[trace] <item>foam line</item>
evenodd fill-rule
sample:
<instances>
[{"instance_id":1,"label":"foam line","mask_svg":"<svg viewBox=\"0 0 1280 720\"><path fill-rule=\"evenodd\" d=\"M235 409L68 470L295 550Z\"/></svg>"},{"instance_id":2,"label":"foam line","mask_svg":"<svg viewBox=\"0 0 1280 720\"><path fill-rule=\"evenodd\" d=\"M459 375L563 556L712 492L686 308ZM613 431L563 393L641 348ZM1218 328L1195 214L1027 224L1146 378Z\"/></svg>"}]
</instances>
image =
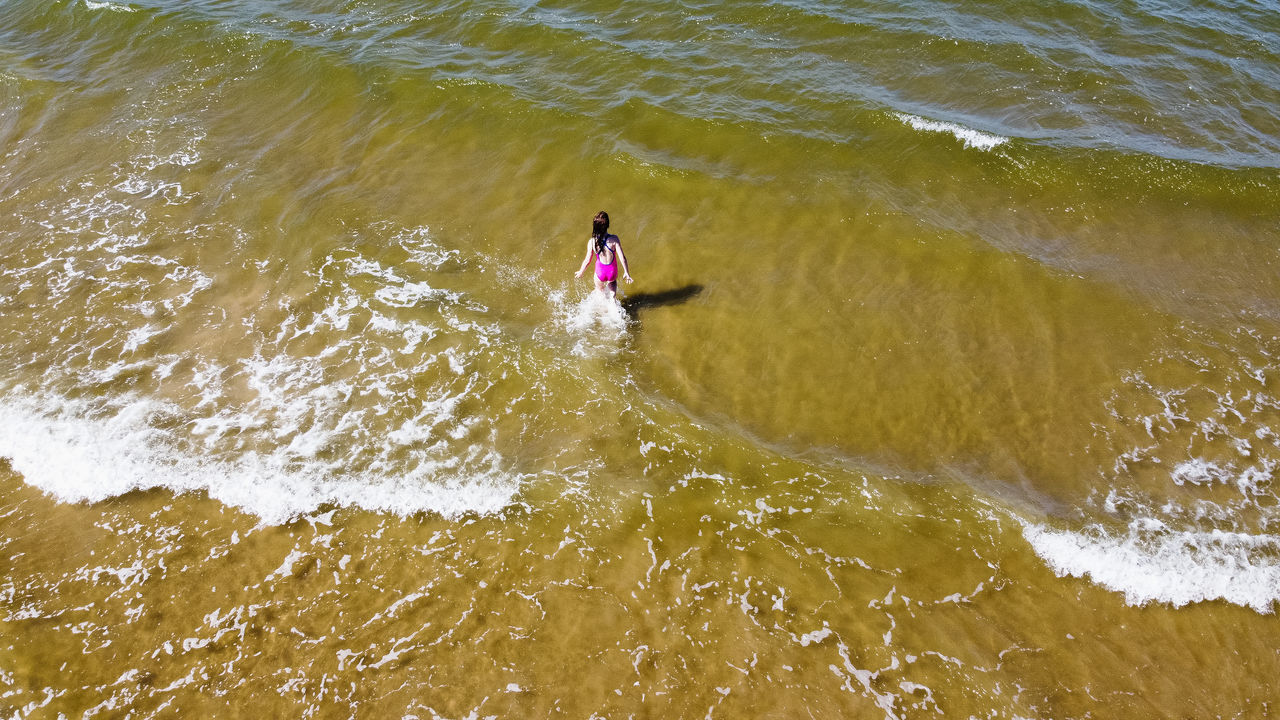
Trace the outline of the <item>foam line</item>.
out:
<instances>
[{"instance_id":1,"label":"foam line","mask_svg":"<svg viewBox=\"0 0 1280 720\"><path fill-rule=\"evenodd\" d=\"M170 432L154 426L157 420L174 415L174 410L152 400L135 398L112 413L96 414L80 403L48 395L28 395L20 391L8 393L0 406L0 453L27 482L63 502L97 502L139 489L165 488L177 493L203 491L217 501L252 513L268 524L282 524L329 503L406 516L427 511L448 517L496 512L511 503L519 487L518 479L501 470L501 458L491 450L479 470L461 473L426 460L397 474L347 471L314 461L300 465L285 449L269 454L248 452L229 459L206 457L181 449Z\"/></svg>"},{"instance_id":2,"label":"foam line","mask_svg":"<svg viewBox=\"0 0 1280 720\"><path fill-rule=\"evenodd\" d=\"M136 8L129 6L111 2L98 2L94 0L84 0L85 6L91 10L100 10L102 9L119 12L135 12Z\"/></svg>"},{"instance_id":3,"label":"foam line","mask_svg":"<svg viewBox=\"0 0 1280 720\"><path fill-rule=\"evenodd\" d=\"M1010 138L982 132L951 123L930 120L917 116L904 113L895 113L896 117L916 130L924 132L938 132L949 133L962 142L964 147L987 151L1007 142Z\"/></svg>"},{"instance_id":4,"label":"foam line","mask_svg":"<svg viewBox=\"0 0 1280 720\"><path fill-rule=\"evenodd\" d=\"M1234 532L1172 530L1156 520L1137 520L1122 534L1110 533L1095 525L1080 531L1054 529L1031 523L1024 524L1024 535L1038 555L1059 575L1088 579L1109 590L1123 593L1127 603L1138 606L1156 602L1178 607L1197 602L1221 600L1269 614L1280 597L1280 536Z\"/></svg>"}]
</instances>

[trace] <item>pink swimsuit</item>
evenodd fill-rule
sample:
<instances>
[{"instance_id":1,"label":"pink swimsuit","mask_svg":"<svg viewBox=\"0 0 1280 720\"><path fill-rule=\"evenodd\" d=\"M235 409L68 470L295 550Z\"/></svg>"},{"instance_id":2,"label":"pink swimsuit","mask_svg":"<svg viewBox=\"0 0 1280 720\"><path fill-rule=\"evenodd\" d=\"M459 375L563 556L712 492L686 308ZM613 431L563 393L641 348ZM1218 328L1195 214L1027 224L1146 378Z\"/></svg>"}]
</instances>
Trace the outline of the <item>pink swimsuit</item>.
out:
<instances>
[{"instance_id":1,"label":"pink swimsuit","mask_svg":"<svg viewBox=\"0 0 1280 720\"><path fill-rule=\"evenodd\" d=\"M597 279L602 282L612 282L616 280L617 276L617 264L618 262L616 249L611 249L612 257L612 261L606 264L602 261L601 257L604 253L596 253L595 275ZM608 243L608 238L606 238L606 248Z\"/></svg>"}]
</instances>

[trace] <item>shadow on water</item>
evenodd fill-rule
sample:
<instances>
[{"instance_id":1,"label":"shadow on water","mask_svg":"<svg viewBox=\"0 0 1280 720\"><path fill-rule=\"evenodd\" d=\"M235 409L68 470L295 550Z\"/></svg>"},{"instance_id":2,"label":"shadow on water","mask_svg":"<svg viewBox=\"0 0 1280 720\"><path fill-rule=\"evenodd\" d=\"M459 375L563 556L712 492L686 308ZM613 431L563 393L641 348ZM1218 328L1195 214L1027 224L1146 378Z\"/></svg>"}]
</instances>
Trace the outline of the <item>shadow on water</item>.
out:
<instances>
[{"instance_id":1,"label":"shadow on water","mask_svg":"<svg viewBox=\"0 0 1280 720\"><path fill-rule=\"evenodd\" d=\"M642 309L672 305L683 303L702 292L704 286L697 284L692 284L681 287L652 293L642 293L629 296L621 301L621 305L629 317L634 320Z\"/></svg>"}]
</instances>

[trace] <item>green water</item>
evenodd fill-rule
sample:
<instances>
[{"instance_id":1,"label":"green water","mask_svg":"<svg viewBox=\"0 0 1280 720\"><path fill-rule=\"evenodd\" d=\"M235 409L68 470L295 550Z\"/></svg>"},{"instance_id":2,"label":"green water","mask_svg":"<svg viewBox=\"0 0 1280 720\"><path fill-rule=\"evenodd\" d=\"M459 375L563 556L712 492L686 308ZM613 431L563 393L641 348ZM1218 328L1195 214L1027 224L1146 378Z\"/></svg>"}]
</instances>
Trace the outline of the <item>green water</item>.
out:
<instances>
[{"instance_id":1,"label":"green water","mask_svg":"<svg viewBox=\"0 0 1280 720\"><path fill-rule=\"evenodd\" d=\"M613 717L1266 717L1273 699L1280 550L1277 520L1280 220L1280 24L1270 5L1090 2L1031 4L793 2L714 4L279 2L115 3L7 3L0 18L0 716ZM608 210L636 278L612 305L574 277L593 214Z\"/></svg>"}]
</instances>

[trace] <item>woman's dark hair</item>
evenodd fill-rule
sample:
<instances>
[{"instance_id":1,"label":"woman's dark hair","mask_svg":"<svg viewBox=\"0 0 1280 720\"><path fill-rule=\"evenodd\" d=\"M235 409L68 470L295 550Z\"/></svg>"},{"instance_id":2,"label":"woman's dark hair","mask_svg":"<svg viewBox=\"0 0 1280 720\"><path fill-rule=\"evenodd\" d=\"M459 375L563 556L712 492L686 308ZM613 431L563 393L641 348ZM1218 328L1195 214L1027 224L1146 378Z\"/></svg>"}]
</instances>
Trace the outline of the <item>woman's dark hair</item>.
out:
<instances>
[{"instance_id":1,"label":"woman's dark hair","mask_svg":"<svg viewBox=\"0 0 1280 720\"><path fill-rule=\"evenodd\" d=\"M609 215L604 211L600 211L594 217L592 223L592 236L595 241L595 251L597 254L603 252L606 248L605 241L608 235L609 221Z\"/></svg>"}]
</instances>

